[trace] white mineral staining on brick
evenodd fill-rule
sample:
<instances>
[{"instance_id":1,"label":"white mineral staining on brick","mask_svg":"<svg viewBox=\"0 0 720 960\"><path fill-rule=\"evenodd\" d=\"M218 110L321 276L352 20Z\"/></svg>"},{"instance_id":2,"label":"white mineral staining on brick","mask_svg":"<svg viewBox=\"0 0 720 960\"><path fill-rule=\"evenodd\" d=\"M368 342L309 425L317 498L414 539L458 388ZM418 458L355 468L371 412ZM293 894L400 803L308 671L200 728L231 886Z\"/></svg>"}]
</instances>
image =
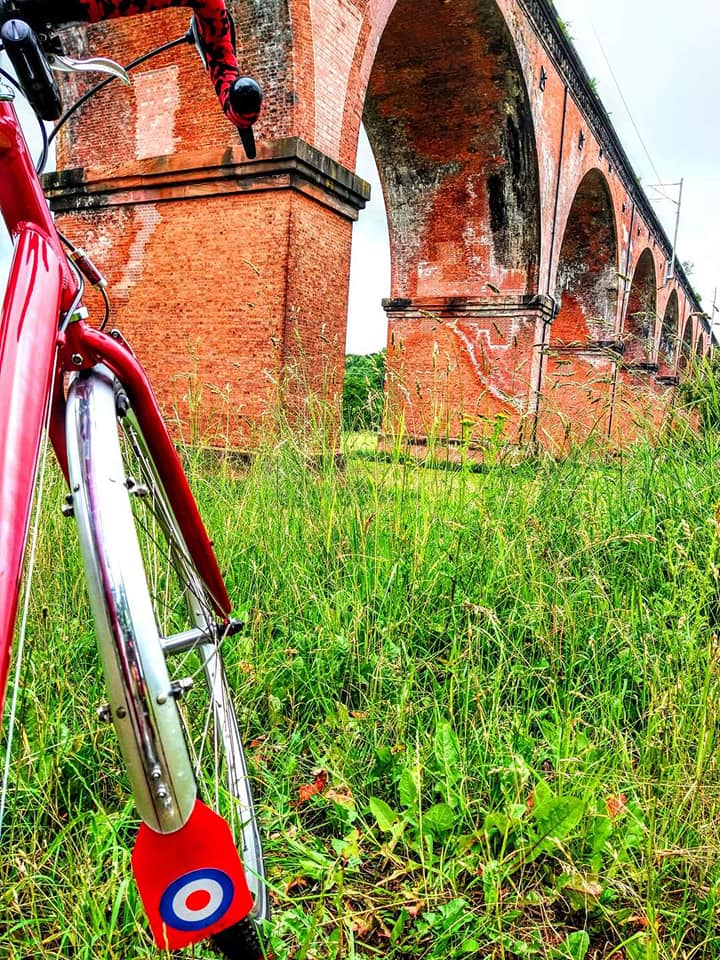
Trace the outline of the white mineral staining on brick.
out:
<instances>
[{"instance_id":1,"label":"white mineral staining on brick","mask_svg":"<svg viewBox=\"0 0 720 960\"><path fill-rule=\"evenodd\" d=\"M511 395L502 390L492 376L492 371L487 369L487 361L484 350L480 341L485 340L488 347L494 350L505 349L512 344L513 338L519 330L519 324L512 322L508 342L500 344L492 342L489 331L474 324L465 323L467 329L463 329L461 325L462 321L455 320L446 324L446 328L455 334L462 349L470 362L478 382L494 399L503 404L522 412L524 405L524 398ZM481 353L478 357L478 347Z\"/></svg>"},{"instance_id":2,"label":"white mineral staining on brick","mask_svg":"<svg viewBox=\"0 0 720 960\"><path fill-rule=\"evenodd\" d=\"M142 279L146 250L149 242L162 218L155 204L145 204L134 208L131 229L135 232L121 280L113 290L113 296L127 300L131 289Z\"/></svg>"},{"instance_id":3,"label":"white mineral staining on brick","mask_svg":"<svg viewBox=\"0 0 720 960\"><path fill-rule=\"evenodd\" d=\"M176 116L180 103L180 89L178 79L178 67L174 64L164 68L133 75L136 103L136 129L135 138L136 144L135 155L137 160L173 154L176 146L175 125Z\"/></svg>"}]
</instances>

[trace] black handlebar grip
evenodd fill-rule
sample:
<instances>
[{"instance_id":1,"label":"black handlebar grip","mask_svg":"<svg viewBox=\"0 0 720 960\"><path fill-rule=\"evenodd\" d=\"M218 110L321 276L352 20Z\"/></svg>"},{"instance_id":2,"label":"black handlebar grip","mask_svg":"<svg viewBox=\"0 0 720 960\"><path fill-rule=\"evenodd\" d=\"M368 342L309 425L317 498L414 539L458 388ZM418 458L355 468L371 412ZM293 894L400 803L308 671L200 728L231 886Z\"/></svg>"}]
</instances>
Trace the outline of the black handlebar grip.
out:
<instances>
[{"instance_id":1,"label":"black handlebar grip","mask_svg":"<svg viewBox=\"0 0 720 960\"><path fill-rule=\"evenodd\" d=\"M26 22L16 19L11 19L3 24L0 30L0 36L4 48L16 73L18 80L32 107L41 119L51 121L58 119L62 113L62 100L58 87L36 35Z\"/></svg>"},{"instance_id":2,"label":"black handlebar grip","mask_svg":"<svg viewBox=\"0 0 720 960\"><path fill-rule=\"evenodd\" d=\"M256 155L256 149L255 140L251 124L258 116L263 100L263 94L262 89L258 83L250 77L239 77L232 86L229 92L229 99L231 107L234 113L242 118L246 118L250 125L238 128L241 141L249 159L254 159Z\"/></svg>"}]
</instances>

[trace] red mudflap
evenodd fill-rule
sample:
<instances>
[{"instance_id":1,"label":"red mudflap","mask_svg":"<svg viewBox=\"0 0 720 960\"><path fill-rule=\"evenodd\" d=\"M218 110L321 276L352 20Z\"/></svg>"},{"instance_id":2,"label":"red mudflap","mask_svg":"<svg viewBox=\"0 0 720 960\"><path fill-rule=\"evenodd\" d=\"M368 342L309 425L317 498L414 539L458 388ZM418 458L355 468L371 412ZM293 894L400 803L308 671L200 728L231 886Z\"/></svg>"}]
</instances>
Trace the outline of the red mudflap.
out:
<instances>
[{"instance_id":1,"label":"red mudflap","mask_svg":"<svg viewBox=\"0 0 720 960\"><path fill-rule=\"evenodd\" d=\"M172 834L159 834L142 823L132 855L132 864L139 890L155 940L161 949L179 949L202 940L242 920L251 911L252 899L241 862L227 822L201 802L197 800L194 810L184 827Z\"/></svg>"}]
</instances>

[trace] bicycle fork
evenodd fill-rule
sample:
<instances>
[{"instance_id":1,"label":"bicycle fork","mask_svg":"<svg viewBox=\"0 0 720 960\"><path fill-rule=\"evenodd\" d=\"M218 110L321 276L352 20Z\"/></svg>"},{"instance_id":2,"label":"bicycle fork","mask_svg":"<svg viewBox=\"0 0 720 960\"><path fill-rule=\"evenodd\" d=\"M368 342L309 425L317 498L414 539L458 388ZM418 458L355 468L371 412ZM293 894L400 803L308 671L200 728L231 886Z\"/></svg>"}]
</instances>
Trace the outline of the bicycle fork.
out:
<instances>
[{"instance_id":1,"label":"bicycle fork","mask_svg":"<svg viewBox=\"0 0 720 960\"><path fill-rule=\"evenodd\" d=\"M245 918L254 904L228 823L198 799L196 782L176 702L182 692L171 685L163 650L203 649L202 639L216 628L197 610L195 629L165 640L159 636L137 540L125 534L134 527L125 470L115 437L116 397L112 372L101 365L72 380L67 399L67 455L72 498L110 701L105 713L115 726L142 824L133 853L133 869L153 933L160 947L175 950L203 939ZM205 654L206 665L215 653L214 647Z\"/></svg>"}]
</instances>

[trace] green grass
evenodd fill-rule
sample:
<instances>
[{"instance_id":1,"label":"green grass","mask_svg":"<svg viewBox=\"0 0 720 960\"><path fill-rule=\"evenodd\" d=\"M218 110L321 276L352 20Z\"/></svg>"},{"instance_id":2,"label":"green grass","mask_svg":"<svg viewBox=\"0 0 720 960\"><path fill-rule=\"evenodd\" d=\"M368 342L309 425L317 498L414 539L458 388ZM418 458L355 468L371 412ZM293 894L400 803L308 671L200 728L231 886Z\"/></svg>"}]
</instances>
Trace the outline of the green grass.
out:
<instances>
[{"instance_id":1,"label":"green grass","mask_svg":"<svg viewBox=\"0 0 720 960\"><path fill-rule=\"evenodd\" d=\"M269 934L277 959L512 957L557 959L720 957L720 784L717 761L718 670L720 449L710 434L597 462L579 452L560 463L540 460L503 468L436 470L371 458L368 443L342 463L312 456L289 436L262 452L247 469L191 457L191 475L239 612L249 624L227 659L257 782L275 912ZM154 955L129 873L129 849L136 826L110 729L97 722L94 709L104 700L72 524L59 516L62 488L55 479L49 496L23 681L13 791L0 864L0 958L148 958ZM325 788L303 800L320 769L328 774Z\"/></svg>"}]
</instances>

